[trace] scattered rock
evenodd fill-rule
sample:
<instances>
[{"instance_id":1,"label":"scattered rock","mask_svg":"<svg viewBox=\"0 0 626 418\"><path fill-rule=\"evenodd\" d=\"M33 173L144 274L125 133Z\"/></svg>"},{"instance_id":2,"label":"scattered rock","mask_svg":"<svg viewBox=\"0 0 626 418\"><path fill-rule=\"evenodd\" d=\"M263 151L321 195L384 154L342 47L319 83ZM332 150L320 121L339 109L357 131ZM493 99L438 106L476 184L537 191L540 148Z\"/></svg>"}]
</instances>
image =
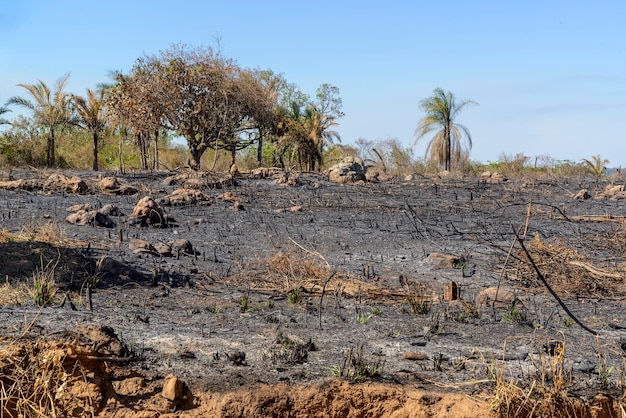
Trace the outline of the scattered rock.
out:
<instances>
[{"instance_id":1,"label":"scattered rock","mask_svg":"<svg viewBox=\"0 0 626 418\"><path fill-rule=\"evenodd\" d=\"M98 182L98 187L102 192L106 194L119 195L133 195L138 193L138 189L130 185L121 183L116 177L105 177Z\"/></svg>"},{"instance_id":2,"label":"scattered rock","mask_svg":"<svg viewBox=\"0 0 626 418\"><path fill-rule=\"evenodd\" d=\"M482 290L479 294L477 298L477 302L479 306L484 306L492 304L495 301L496 304L500 306L510 306L514 304L519 302L514 291L500 287L499 289L496 287L490 287Z\"/></svg>"},{"instance_id":3,"label":"scattered rock","mask_svg":"<svg viewBox=\"0 0 626 418\"><path fill-rule=\"evenodd\" d=\"M230 201L232 202L239 201L241 200L239 196L237 196L231 192L227 191L229 192L225 192L217 196L216 199L220 199L226 201Z\"/></svg>"},{"instance_id":4,"label":"scattered rock","mask_svg":"<svg viewBox=\"0 0 626 418\"><path fill-rule=\"evenodd\" d=\"M484 179L487 183L497 183L504 182L508 180L504 175L498 172L492 172L488 170L481 173L480 177Z\"/></svg>"},{"instance_id":5,"label":"scattered rock","mask_svg":"<svg viewBox=\"0 0 626 418\"><path fill-rule=\"evenodd\" d=\"M97 227L112 228L115 226L115 222L110 219L109 216L98 211L92 211L80 210L71 214L66 217L66 222L77 225L88 225Z\"/></svg>"},{"instance_id":6,"label":"scattered rock","mask_svg":"<svg viewBox=\"0 0 626 418\"><path fill-rule=\"evenodd\" d=\"M366 173L367 169L359 158L347 157L340 162L331 167L327 172L328 177L330 181L338 183L353 183L362 180L366 180Z\"/></svg>"},{"instance_id":7,"label":"scattered rock","mask_svg":"<svg viewBox=\"0 0 626 418\"><path fill-rule=\"evenodd\" d=\"M99 213L110 216L124 216L122 212L118 209L118 207L112 204L107 204L97 211L99 212Z\"/></svg>"},{"instance_id":8,"label":"scattered rock","mask_svg":"<svg viewBox=\"0 0 626 418\"><path fill-rule=\"evenodd\" d=\"M165 377L165 382L161 394L164 398L172 402L176 402L180 400L182 396L184 388L183 382L179 378L172 374Z\"/></svg>"},{"instance_id":9,"label":"scattered rock","mask_svg":"<svg viewBox=\"0 0 626 418\"><path fill-rule=\"evenodd\" d=\"M205 189L206 185L204 180L200 178L189 178L183 182L183 188L185 189L200 190Z\"/></svg>"},{"instance_id":10,"label":"scattered rock","mask_svg":"<svg viewBox=\"0 0 626 418\"><path fill-rule=\"evenodd\" d=\"M47 179L44 183L44 187L48 189L57 189L62 190L68 192L79 194L84 194L90 192L89 186L80 178L76 176L69 178L63 174L57 173L52 173Z\"/></svg>"},{"instance_id":11,"label":"scattered rock","mask_svg":"<svg viewBox=\"0 0 626 418\"><path fill-rule=\"evenodd\" d=\"M439 269L454 269L461 268L465 261L462 257L456 255L436 252L434 252L429 254L423 262L428 265L434 268Z\"/></svg>"},{"instance_id":12,"label":"scattered rock","mask_svg":"<svg viewBox=\"0 0 626 418\"><path fill-rule=\"evenodd\" d=\"M181 206L185 205L206 204L210 204L210 197L202 192L198 190L194 190L184 188L173 191L170 195L164 197L160 201L161 204L169 206Z\"/></svg>"},{"instance_id":13,"label":"scattered rock","mask_svg":"<svg viewBox=\"0 0 626 418\"><path fill-rule=\"evenodd\" d=\"M155 255L159 254L153 245L147 241L139 239L131 239L128 245L130 250L136 253L145 253Z\"/></svg>"},{"instance_id":14,"label":"scattered rock","mask_svg":"<svg viewBox=\"0 0 626 418\"><path fill-rule=\"evenodd\" d=\"M171 251L176 252L180 252L185 254L192 255L196 253L190 241L186 239L177 239L168 243L171 248Z\"/></svg>"},{"instance_id":15,"label":"scattered rock","mask_svg":"<svg viewBox=\"0 0 626 418\"><path fill-rule=\"evenodd\" d=\"M416 361L427 360L429 359L429 356L426 354L414 352L404 352L403 357L403 359Z\"/></svg>"},{"instance_id":16,"label":"scattered rock","mask_svg":"<svg viewBox=\"0 0 626 418\"><path fill-rule=\"evenodd\" d=\"M132 225L144 226L165 227L167 224L167 220L164 213L159 205L150 196L146 196L139 201L134 208L129 220Z\"/></svg>"},{"instance_id":17,"label":"scattered rock","mask_svg":"<svg viewBox=\"0 0 626 418\"><path fill-rule=\"evenodd\" d=\"M598 198L604 198L616 200L622 199L626 199L626 193L624 189L624 185L606 185L604 193L598 194Z\"/></svg>"},{"instance_id":18,"label":"scattered rock","mask_svg":"<svg viewBox=\"0 0 626 418\"><path fill-rule=\"evenodd\" d=\"M276 181L277 184L291 186L295 186L299 184L299 180L297 176L293 176L286 172L283 172L279 178Z\"/></svg>"},{"instance_id":19,"label":"scattered rock","mask_svg":"<svg viewBox=\"0 0 626 418\"><path fill-rule=\"evenodd\" d=\"M580 191L576 193L573 197L573 199L580 200L587 200L591 198L592 197L588 190L586 189L581 189Z\"/></svg>"}]
</instances>

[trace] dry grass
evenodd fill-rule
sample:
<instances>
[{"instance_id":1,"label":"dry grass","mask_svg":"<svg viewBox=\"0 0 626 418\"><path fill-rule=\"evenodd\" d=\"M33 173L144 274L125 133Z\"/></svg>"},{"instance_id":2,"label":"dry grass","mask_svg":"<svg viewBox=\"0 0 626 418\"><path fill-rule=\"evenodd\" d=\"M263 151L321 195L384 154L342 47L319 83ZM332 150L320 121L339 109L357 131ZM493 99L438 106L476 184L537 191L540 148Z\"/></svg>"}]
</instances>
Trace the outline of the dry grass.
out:
<instances>
[{"instance_id":1,"label":"dry grass","mask_svg":"<svg viewBox=\"0 0 626 418\"><path fill-rule=\"evenodd\" d=\"M584 254L589 252L574 248L562 239L555 239L548 241L541 240L537 234L533 239L528 241L527 247L539 269L549 282L552 288L561 295L610 296L624 296L623 278L626 274L626 270L623 265L601 265ZM541 288L542 284L537 277L535 272L522 250L515 252L516 257L511 260L506 267L507 275L511 279L519 281L527 288Z\"/></svg>"},{"instance_id":2,"label":"dry grass","mask_svg":"<svg viewBox=\"0 0 626 418\"><path fill-rule=\"evenodd\" d=\"M321 293L325 282L333 273L331 268L316 253L309 253L298 248L293 248L286 251L282 251L266 258L259 257L254 263L242 267L242 272L229 278L239 283L244 283L256 289L275 290L286 292L301 288L310 293ZM330 280L325 287L325 291L344 296L351 297L373 293L379 294L381 290L375 286L360 279L343 272L338 272Z\"/></svg>"},{"instance_id":3,"label":"dry grass","mask_svg":"<svg viewBox=\"0 0 626 418\"><path fill-rule=\"evenodd\" d=\"M8 277L6 277L5 282L0 285L0 306L6 307L7 306L23 305L28 300L32 298L32 287L25 283L16 283L14 284L9 282Z\"/></svg>"},{"instance_id":4,"label":"dry grass","mask_svg":"<svg viewBox=\"0 0 626 418\"><path fill-rule=\"evenodd\" d=\"M66 416L71 411L73 415L79 411L81 416L91 416L97 411L99 392L96 386L87 382L87 371L79 358L87 354L76 345L70 342L26 342L10 341L0 345L0 407L6 417L57 417Z\"/></svg>"}]
</instances>

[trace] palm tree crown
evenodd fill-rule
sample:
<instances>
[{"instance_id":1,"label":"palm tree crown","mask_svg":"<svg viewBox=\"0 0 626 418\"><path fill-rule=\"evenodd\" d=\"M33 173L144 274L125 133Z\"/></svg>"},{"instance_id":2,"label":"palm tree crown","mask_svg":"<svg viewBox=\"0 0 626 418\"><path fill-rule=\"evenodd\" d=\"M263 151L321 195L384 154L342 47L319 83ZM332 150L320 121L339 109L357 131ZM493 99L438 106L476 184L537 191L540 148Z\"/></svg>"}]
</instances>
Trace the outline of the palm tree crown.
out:
<instances>
[{"instance_id":1,"label":"palm tree crown","mask_svg":"<svg viewBox=\"0 0 626 418\"><path fill-rule=\"evenodd\" d=\"M48 86L43 82L40 79L37 84L17 84L28 92L32 98L32 101L22 97L16 96L10 98L7 102L8 105L16 105L24 107L32 111L34 120L43 127L48 128L47 162L49 166L54 166L55 162L55 129L62 125L68 124L72 122L72 110L71 106L72 96L64 91L70 74L68 74L56 83L56 90L53 94Z\"/></svg>"},{"instance_id":2,"label":"palm tree crown","mask_svg":"<svg viewBox=\"0 0 626 418\"><path fill-rule=\"evenodd\" d=\"M454 94L450 92L446 92L440 88L435 88L432 96L421 101L418 107L427 114L419 122L415 132L415 143L431 132L437 131L429 143L426 150L426 154L431 161L444 166L444 170L450 170L452 156L458 159L461 154L461 140L464 134L467 139L468 146L471 150L472 143L471 134L465 126L454 122L458 114L469 104L479 104L470 100L465 100L458 102Z\"/></svg>"}]
</instances>

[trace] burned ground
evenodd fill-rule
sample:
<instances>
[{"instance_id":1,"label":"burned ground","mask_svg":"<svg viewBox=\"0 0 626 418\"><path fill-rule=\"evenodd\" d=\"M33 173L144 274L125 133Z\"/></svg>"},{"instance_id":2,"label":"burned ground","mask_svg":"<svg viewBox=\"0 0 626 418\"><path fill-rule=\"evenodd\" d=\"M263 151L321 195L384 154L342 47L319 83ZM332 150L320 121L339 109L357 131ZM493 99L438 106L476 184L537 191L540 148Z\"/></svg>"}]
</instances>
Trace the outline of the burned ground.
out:
<instances>
[{"instance_id":1,"label":"burned ground","mask_svg":"<svg viewBox=\"0 0 626 418\"><path fill-rule=\"evenodd\" d=\"M411 416L406 391L453 392L488 406L492 402L507 417L528 407L508 398L519 388L546 393L563 393L602 410L601 392L619 401L626 373L623 312L626 235L623 198L605 194L619 179L538 179L436 178L338 185L314 174L292 175L289 184L273 178L147 175L118 176L119 182L139 192L132 195L100 191L97 176L78 172L88 189L58 187L45 173L17 172L0 184L2 275L1 333L7 353L18 344L79 344L71 360L100 359L106 366L79 381L96 384L100 398L89 407L73 405L75 413L111 414L175 411L180 414L207 414L209 404L226 417L248 410L248 416L261 416L271 394L282 393L289 399L309 398L310 406L283 405L282 416L338 416L349 416L358 406L334 408L328 394L322 403L320 396L338 378L366 386L391 405L367 416ZM31 286L40 276L54 276L58 292L45 308L35 305ZM67 222L68 208L80 204L87 214L109 205L105 227L94 215L82 225ZM150 195L163 211L147 223L132 216L140 199ZM229 396L243 393L255 407L235 406ZM574 316L572 320L542 283L542 276ZM84 331L95 327L113 331L110 341ZM421 394L419 405L431 408L442 401ZM171 401L164 394L166 387L180 388ZM592 198L573 198L584 187ZM117 352L106 351L115 340L120 345ZM302 388L308 395L294 395L295 388ZM597 335L581 329L577 319Z\"/></svg>"}]
</instances>

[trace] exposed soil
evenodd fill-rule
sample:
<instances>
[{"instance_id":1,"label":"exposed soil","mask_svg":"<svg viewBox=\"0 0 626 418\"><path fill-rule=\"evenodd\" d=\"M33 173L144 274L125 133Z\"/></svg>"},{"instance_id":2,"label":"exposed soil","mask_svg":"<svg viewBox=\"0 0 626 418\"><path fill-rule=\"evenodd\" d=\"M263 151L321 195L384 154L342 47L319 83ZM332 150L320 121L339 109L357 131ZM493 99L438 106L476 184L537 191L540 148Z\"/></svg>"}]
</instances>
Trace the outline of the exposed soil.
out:
<instances>
[{"instance_id":1,"label":"exposed soil","mask_svg":"<svg viewBox=\"0 0 626 418\"><path fill-rule=\"evenodd\" d=\"M624 309L626 264L623 195L607 186L624 184L623 179L576 179L426 178L340 185L314 174L259 173L238 178L205 174L133 174L105 180L90 172L52 178L50 172L5 172L0 183L0 276L7 279L0 292L0 384L9 386L18 368L24 377L37 371L48 373L58 389L54 404L70 416L149 417L153 416L298 417L475 417L497 412L504 416L620 416L626 370ZM53 303L38 307L28 289L40 277L54 276L58 290ZM542 276L575 317L571 319L541 281ZM142 212L135 205L148 195L156 205ZM2 398L9 417L16 401ZM585 187L591 198L572 197ZM516 237L516 232L533 259L531 263Z\"/></svg>"}]
</instances>

